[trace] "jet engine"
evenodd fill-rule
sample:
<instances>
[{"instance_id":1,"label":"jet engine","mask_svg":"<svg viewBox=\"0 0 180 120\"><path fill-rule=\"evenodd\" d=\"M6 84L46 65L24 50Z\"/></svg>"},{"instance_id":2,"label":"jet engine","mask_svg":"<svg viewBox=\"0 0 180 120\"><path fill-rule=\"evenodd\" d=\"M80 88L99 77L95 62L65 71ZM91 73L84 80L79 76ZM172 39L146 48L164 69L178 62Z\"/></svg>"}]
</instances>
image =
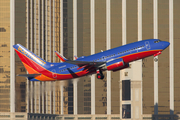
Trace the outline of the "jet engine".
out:
<instances>
[{"instance_id":1,"label":"jet engine","mask_svg":"<svg viewBox=\"0 0 180 120\"><path fill-rule=\"evenodd\" d=\"M115 72L129 67L129 63L125 64L124 66L114 70L112 71Z\"/></svg>"},{"instance_id":2,"label":"jet engine","mask_svg":"<svg viewBox=\"0 0 180 120\"><path fill-rule=\"evenodd\" d=\"M115 71L129 67L129 64L125 64L122 58L117 58L119 59L115 59L106 63L106 69L111 71Z\"/></svg>"}]
</instances>

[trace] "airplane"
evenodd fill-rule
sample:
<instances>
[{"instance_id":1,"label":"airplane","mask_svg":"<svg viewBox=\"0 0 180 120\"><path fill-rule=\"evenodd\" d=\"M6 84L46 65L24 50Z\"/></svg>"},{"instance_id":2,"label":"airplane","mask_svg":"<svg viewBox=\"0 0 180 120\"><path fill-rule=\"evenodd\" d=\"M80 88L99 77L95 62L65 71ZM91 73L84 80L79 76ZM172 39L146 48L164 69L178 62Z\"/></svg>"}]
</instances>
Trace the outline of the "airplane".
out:
<instances>
[{"instance_id":1,"label":"airplane","mask_svg":"<svg viewBox=\"0 0 180 120\"><path fill-rule=\"evenodd\" d=\"M139 41L132 43L128 44L118 47L87 56L75 57L75 60L69 60L64 57L56 51L56 55L60 58L62 62L58 63L47 62L27 49L21 45L19 44L13 45L14 48L20 59L28 72L28 74L21 74L17 76L21 76L26 77L31 81L50 81L63 80L67 80L80 77L89 75L94 74L96 73L98 79L102 79L104 78L103 71L107 71L106 70L115 72L129 67L130 62L145 58L153 55L154 57L160 55L162 51L166 49L170 44L169 42L158 40L160 39L148 39L146 40Z\"/></svg>"}]
</instances>

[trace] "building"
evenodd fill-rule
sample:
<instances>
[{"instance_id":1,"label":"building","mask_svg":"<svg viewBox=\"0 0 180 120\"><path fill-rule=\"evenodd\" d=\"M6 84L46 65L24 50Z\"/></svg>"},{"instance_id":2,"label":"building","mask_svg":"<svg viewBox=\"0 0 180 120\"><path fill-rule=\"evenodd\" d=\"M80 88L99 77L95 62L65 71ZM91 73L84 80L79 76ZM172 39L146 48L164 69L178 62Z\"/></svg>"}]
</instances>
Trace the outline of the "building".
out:
<instances>
[{"instance_id":1,"label":"building","mask_svg":"<svg viewBox=\"0 0 180 120\"><path fill-rule=\"evenodd\" d=\"M0 64L0 76L0 81L2 81L1 90L1 95L6 95L7 98L3 97L1 105L6 105L7 111L4 108L3 111L8 112L12 111L9 106L11 104L9 95L14 88L17 95L21 96L26 93L20 92L26 89L28 93L23 99L26 98L27 105L24 109L25 104L23 101L17 105L15 103L16 112L24 112L22 110L26 110L32 117L44 114L60 114L58 119L78 119L78 117L86 119L120 119L124 118L135 119L153 119L154 117L165 118L173 117L178 118L180 110L179 97L178 92L180 88L178 83L179 74L178 70L180 65L179 58L179 36L178 32L180 28L179 15L179 0L103 0L30 0L17 4L21 10L15 7L15 12L21 13L21 17L26 18L26 22L22 19L18 19L18 13L16 15L14 24L23 23L26 25L20 24L16 31L21 32L20 34L15 32L15 38L19 35L26 35L15 39L15 43L20 42L32 51L46 60L53 62L59 62L59 58L55 57L54 51L58 51L64 55L67 59L74 59L73 55L81 56L85 56L126 44L144 39L157 38L171 43L169 47L159 56L155 59L151 57L131 63L129 68L116 72L105 72L105 78L102 80L96 79L95 75L84 77L72 81L56 82L31 82L27 81L23 78L16 77L16 83L14 83L15 88L11 87L12 78L7 78L13 75L25 73L24 69L16 56L14 59L15 64L10 64L13 59L9 60L10 42L13 40L9 38L10 30L8 27L12 21L10 21L10 10L3 10L9 13L1 15L1 18L8 14L8 20L1 19L0 33L3 43L1 42L0 52L2 55L1 60L6 61ZM9 5L10 1L3 1L1 6ZM11 73L12 69L16 69L16 73ZM19 96L15 101L19 101ZM26 38L26 41L20 40ZM22 6L25 5L26 9ZM22 88L17 86L22 86Z\"/></svg>"},{"instance_id":2,"label":"building","mask_svg":"<svg viewBox=\"0 0 180 120\"><path fill-rule=\"evenodd\" d=\"M26 9L25 5L25 1L20 1L2 0L0 3L1 8L0 11L0 62L0 80L1 84L0 91L0 112L25 112L26 110L26 80L27 79L16 77L15 74L21 74L25 73L25 70L22 63L20 62L19 58L14 56L14 52L12 46L13 44L20 43L23 45L26 45L26 40L25 42L26 36L26 29L25 25L26 15L25 11ZM11 104L12 102L17 103L12 105ZM11 95L15 93L17 94L13 95Z\"/></svg>"}]
</instances>

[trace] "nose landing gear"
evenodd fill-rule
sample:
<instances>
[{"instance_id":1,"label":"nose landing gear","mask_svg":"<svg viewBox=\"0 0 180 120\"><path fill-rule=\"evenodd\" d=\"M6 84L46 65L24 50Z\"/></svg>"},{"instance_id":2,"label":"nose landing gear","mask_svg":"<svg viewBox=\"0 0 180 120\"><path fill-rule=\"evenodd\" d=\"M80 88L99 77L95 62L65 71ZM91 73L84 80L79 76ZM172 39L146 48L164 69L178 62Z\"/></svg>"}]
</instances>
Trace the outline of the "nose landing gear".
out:
<instances>
[{"instance_id":1,"label":"nose landing gear","mask_svg":"<svg viewBox=\"0 0 180 120\"><path fill-rule=\"evenodd\" d=\"M99 79L103 79L104 77L104 76L101 70L97 70L97 78Z\"/></svg>"},{"instance_id":2,"label":"nose landing gear","mask_svg":"<svg viewBox=\"0 0 180 120\"><path fill-rule=\"evenodd\" d=\"M156 63L158 60L158 58L155 57L154 60Z\"/></svg>"},{"instance_id":3,"label":"nose landing gear","mask_svg":"<svg viewBox=\"0 0 180 120\"><path fill-rule=\"evenodd\" d=\"M157 56L161 54L161 51L157 52L159 53L154 54L154 61L157 62L158 60Z\"/></svg>"}]
</instances>

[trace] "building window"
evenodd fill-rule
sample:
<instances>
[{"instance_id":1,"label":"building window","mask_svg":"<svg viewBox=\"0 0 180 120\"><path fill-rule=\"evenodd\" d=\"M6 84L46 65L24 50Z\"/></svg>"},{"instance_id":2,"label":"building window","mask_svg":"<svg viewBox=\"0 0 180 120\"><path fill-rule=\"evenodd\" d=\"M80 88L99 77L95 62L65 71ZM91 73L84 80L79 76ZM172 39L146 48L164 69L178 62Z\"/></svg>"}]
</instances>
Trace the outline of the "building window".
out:
<instances>
[{"instance_id":1,"label":"building window","mask_svg":"<svg viewBox=\"0 0 180 120\"><path fill-rule=\"evenodd\" d=\"M84 111L91 111L91 108L89 107L84 107Z\"/></svg>"},{"instance_id":2,"label":"building window","mask_svg":"<svg viewBox=\"0 0 180 120\"><path fill-rule=\"evenodd\" d=\"M122 118L131 118L131 104L123 104L122 107Z\"/></svg>"},{"instance_id":3,"label":"building window","mask_svg":"<svg viewBox=\"0 0 180 120\"><path fill-rule=\"evenodd\" d=\"M91 106L91 102L84 102L84 106Z\"/></svg>"},{"instance_id":4,"label":"building window","mask_svg":"<svg viewBox=\"0 0 180 120\"><path fill-rule=\"evenodd\" d=\"M4 28L0 28L0 32L6 32L6 29Z\"/></svg>"},{"instance_id":5,"label":"building window","mask_svg":"<svg viewBox=\"0 0 180 120\"><path fill-rule=\"evenodd\" d=\"M84 101L91 101L91 98L89 96L88 98L84 98Z\"/></svg>"},{"instance_id":6,"label":"building window","mask_svg":"<svg viewBox=\"0 0 180 120\"><path fill-rule=\"evenodd\" d=\"M128 76L128 72L125 72L125 76Z\"/></svg>"},{"instance_id":7,"label":"building window","mask_svg":"<svg viewBox=\"0 0 180 120\"><path fill-rule=\"evenodd\" d=\"M87 92L86 93L85 91L84 96L91 96L91 93Z\"/></svg>"},{"instance_id":8,"label":"building window","mask_svg":"<svg viewBox=\"0 0 180 120\"><path fill-rule=\"evenodd\" d=\"M131 88L130 84L131 84L130 80L123 80L122 83L122 100L131 100Z\"/></svg>"},{"instance_id":9,"label":"building window","mask_svg":"<svg viewBox=\"0 0 180 120\"><path fill-rule=\"evenodd\" d=\"M132 66L132 64L129 64L129 68L133 67Z\"/></svg>"}]
</instances>

